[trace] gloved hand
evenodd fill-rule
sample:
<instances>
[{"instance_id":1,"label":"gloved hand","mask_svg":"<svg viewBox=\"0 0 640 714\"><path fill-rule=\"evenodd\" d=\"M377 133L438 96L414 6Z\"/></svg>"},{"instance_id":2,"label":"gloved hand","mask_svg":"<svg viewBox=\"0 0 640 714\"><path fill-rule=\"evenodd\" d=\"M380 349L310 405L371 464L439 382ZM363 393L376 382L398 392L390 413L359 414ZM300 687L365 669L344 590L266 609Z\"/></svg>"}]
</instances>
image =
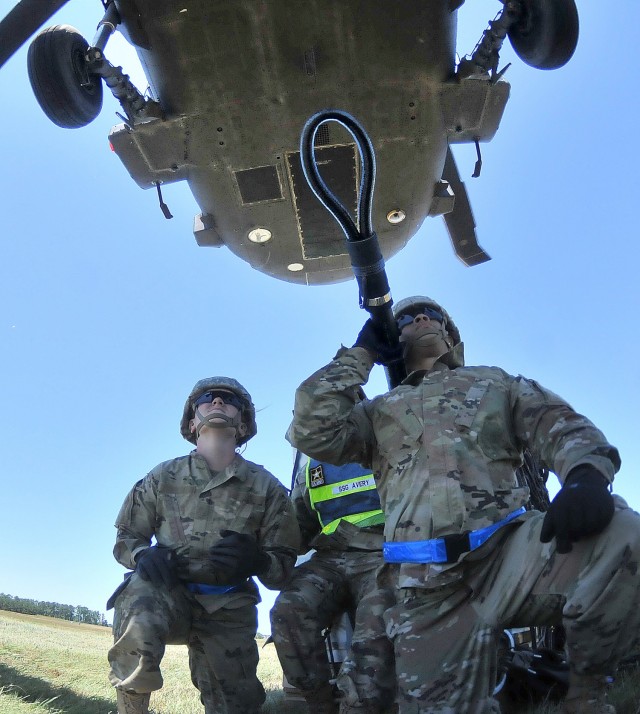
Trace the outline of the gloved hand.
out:
<instances>
[{"instance_id":1,"label":"gloved hand","mask_svg":"<svg viewBox=\"0 0 640 714\"><path fill-rule=\"evenodd\" d=\"M394 346L390 346L385 342L377 324L370 317L364 324L353 346L365 348L372 356L375 362L382 365L389 365L390 363L402 358L402 348L399 344Z\"/></svg>"},{"instance_id":2,"label":"gloved hand","mask_svg":"<svg viewBox=\"0 0 640 714\"><path fill-rule=\"evenodd\" d=\"M215 569L220 581L227 583L232 583L242 581L253 575L259 575L267 570L270 564L270 557L259 547L255 538L251 535L229 530L224 530L219 533L223 538L209 549L209 560Z\"/></svg>"},{"instance_id":3,"label":"gloved hand","mask_svg":"<svg viewBox=\"0 0 640 714\"><path fill-rule=\"evenodd\" d=\"M545 516L541 530L540 539L543 543L550 542L555 536L557 545L557 552L563 554L572 551L572 543L585 537L599 533L609 524L614 514L614 500L608 489L608 483L604 476L594 466L583 464L571 470L563 486L553 500Z\"/></svg>"},{"instance_id":4,"label":"gloved hand","mask_svg":"<svg viewBox=\"0 0 640 714\"><path fill-rule=\"evenodd\" d=\"M178 582L176 570L176 564L173 552L168 548L156 546L152 546L145 550L137 557L135 570L144 580L149 581L156 586L163 586L170 589Z\"/></svg>"}]
</instances>

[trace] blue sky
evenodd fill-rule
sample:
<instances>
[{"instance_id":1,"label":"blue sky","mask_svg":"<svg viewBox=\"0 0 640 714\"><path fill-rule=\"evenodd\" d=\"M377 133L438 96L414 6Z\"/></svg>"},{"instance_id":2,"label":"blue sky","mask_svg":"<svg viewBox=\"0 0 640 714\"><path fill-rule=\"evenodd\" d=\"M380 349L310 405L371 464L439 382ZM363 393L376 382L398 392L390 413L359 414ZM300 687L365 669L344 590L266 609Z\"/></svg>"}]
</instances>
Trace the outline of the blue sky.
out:
<instances>
[{"instance_id":1,"label":"blue sky","mask_svg":"<svg viewBox=\"0 0 640 714\"><path fill-rule=\"evenodd\" d=\"M2 465L0 592L79 605L102 611L123 570L112 558L115 516L129 488L154 465L189 450L177 431L183 403L195 380L214 374L232 374L249 389L258 408L259 432L243 454L290 483L292 451L284 439L297 383L331 358L341 343L352 344L367 314L358 309L355 282L308 288L277 281L255 271L227 250L198 248L191 233L193 215L200 212L185 183L168 186L164 195L175 217L165 221L153 192L139 190L108 146L107 136L119 107L109 94L98 120L79 131L62 130L47 121L30 92L24 48L0 71L2 184L0 195L0 454ZM491 364L537 379L591 418L620 449L623 462L615 490L640 509L638 416L640 370L624 361L638 356L638 179L640 152L633 124L639 112L636 47L640 8L634 0L617 3L615 14L604 2L581 2L581 37L574 59L560 71L541 72L523 65L507 45L502 54L512 91L499 132L483 149L483 176L471 179L476 154L472 147L456 147L455 154L470 193L481 243L494 260L468 269L455 258L440 219L428 219L403 252L386 263L394 298L425 292L445 304L462 331L468 363ZM459 53L468 53L500 5L494 0L469 0L460 10ZM72 23L90 40L100 13L101 3L73 0L51 21ZM137 78L130 57L120 41L109 46L107 56ZM366 391L371 395L385 390L384 373L377 367ZM271 593L260 608L260 631L267 632ZM1 0L0 16L12 5Z\"/></svg>"}]
</instances>

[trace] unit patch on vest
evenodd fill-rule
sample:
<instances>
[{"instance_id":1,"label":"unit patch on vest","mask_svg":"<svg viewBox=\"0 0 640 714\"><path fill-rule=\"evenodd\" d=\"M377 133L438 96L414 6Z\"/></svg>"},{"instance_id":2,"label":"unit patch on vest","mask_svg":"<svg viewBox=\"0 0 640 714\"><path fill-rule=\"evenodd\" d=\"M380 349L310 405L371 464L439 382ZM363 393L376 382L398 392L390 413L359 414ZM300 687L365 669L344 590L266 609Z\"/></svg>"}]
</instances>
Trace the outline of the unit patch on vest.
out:
<instances>
[{"instance_id":1,"label":"unit patch on vest","mask_svg":"<svg viewBox=\"0 0 640 714\"><path fill-rule=\"evenodd\" d=\"M322 486L326 483L325 482L322 464L316 466L309 469L309 479L311 488Z\"/></svg>"},{"instance_id":2,"label":"unit patch on vest","mask_svg":"<svg viewBox=\"0 0 640 714\"><path fill-rule=\"evenodd\" d=\"M375 481L373 475L365 478L360 479L350 482L343 483L336 486L332 489L332 493L336 495L371 487L375 486Z\"/></svg>"}]
</instances>

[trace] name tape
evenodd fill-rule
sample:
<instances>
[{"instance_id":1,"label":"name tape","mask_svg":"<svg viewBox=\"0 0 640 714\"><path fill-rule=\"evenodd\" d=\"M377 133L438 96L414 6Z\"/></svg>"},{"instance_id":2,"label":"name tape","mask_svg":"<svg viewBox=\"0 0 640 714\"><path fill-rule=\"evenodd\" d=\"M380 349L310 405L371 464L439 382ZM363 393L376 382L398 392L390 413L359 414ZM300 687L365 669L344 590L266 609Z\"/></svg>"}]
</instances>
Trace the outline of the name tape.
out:
<instances>
[{"instance_id":1,"label":"name tape","mask_svg":"<svg viewBox=\"0 0 640 714\"><path fill-rule=\"evenodd\" d=\"M338 485L332 488L332 494L341 494L346 492L353 491L368 487L376 485L373 476L369 476L369 477L355 481Z\"/></svg>"}]
</instances>

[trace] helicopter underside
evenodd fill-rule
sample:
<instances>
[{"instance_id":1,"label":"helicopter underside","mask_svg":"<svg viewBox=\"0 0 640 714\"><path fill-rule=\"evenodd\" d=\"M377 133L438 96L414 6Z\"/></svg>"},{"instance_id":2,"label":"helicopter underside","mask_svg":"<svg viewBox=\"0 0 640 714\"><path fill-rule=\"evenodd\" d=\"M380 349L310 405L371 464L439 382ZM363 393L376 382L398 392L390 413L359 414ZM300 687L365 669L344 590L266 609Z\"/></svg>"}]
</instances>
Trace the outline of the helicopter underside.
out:
<instances>
[{"instance_id":1,"label":"helicopter underside","mask_svg":"<svg viewBox=\"0 0 640 714\"><path fill-rule=\"evenodd\" d=\"M426 216L451 211L454 198L441 179L449 142L489 140L497 129L509 92L509 84L481 78L457 79L455 71L456 2L413 0L224 0L116 0L125 36L136 46L154 95L162 107L164 118L114 127L109 140L132 176L142 188L186 179L201 209L193 227L199 245L226 246L258 270L283 280L308 284L332 283L352 277L342 230L312 194L304 179L299 156L299 138L305 120L322 109L338 108L354 115L369 133L376 152L377 173L373 220L385 259L398 252L417 231ZM345 205L355 208L360 165L352 136L336 123L322 125L316 139L317 157L324 179Z\"/></svg>"}]
</instances>

